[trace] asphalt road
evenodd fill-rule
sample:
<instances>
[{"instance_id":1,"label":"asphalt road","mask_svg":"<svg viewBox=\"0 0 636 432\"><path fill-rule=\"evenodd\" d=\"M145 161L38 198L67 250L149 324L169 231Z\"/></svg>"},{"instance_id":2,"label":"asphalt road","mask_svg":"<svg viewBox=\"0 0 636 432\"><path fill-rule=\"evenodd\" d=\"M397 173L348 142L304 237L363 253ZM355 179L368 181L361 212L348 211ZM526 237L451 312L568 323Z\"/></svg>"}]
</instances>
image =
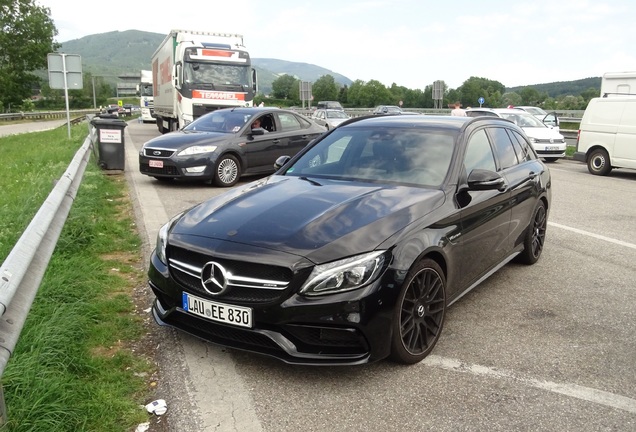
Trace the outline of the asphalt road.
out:
<instances>
[{"instance_id":1,"label":"asphalt road","mask_svg":"<svg viewBox=\"0 0 636 432\"><path fill-rule=\"evenodd\" d=\"M551 164L553 192L545 251L535 266L509 264L449 309L443 334L432 355L417 365L404 367L386 361L360 367L293 367L269 358L221 348L165 327L152 326L157 342L161 377L157 395L168 402L168 412L163 419L163 426L172 431L431 431L636 431L636 171L619 170L606 177L591 176L583 163L565 160ZM157 230L173 215L224 190L205 185L158 182L139 173L136 154L146 140L158 135L156 125L132 123L126 129L126 172L144 241L144 252L147 257L153 247Z\"/></svg>"}]
</instances>

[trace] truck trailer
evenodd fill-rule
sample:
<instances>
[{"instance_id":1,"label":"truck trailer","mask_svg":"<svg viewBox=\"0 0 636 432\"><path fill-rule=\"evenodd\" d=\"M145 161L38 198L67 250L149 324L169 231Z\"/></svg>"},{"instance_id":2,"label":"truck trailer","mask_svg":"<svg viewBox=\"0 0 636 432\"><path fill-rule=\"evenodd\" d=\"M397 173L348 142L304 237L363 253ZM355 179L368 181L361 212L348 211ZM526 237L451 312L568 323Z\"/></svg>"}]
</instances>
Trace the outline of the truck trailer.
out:
<instances>
[{"instance_id":1,"label":"truck trailer","mask_svg":"<svg viewBox=\"0 0 636 432\"><path fill-rule=\"evenodd\" d=\"M140 79L137 90L140 98L140 120L145 123L150 122L155 122L154 109L154 105L153 80L152 71L148 70L141 70Z\"/></svg>"},{"instance_id":2,"label":"truck trailer","mask_svg":"<svg viewBox=\"0 0 636 432\"><path fill-rule=\"evenodd\" d=\"M179 30L172 30L157 49L152 57L152 68L154 99L154 112L158 128L161 133L177 130L206 113L220 108L252 106L257 87L256 72L251 66L250 56L243 44L243 35L234 34Z\"/></svg>"}]
</instances>

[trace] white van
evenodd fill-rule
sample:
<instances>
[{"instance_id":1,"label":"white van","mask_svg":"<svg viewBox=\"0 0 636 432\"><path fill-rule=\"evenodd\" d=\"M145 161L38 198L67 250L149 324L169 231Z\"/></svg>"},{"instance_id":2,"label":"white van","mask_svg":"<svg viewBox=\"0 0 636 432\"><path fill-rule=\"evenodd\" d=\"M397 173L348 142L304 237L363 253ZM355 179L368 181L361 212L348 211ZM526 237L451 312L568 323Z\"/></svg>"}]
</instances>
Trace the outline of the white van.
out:
<instances>
[{"instance_id":1,"label":"white van","mask_svg":"<svg viewBox=\"0 0 636 432\"><path fill-rule=\"evenodd\" d=\"M596 175L606 175L614 168L627 168L636 169L636 96L596 98L591 99L583 115L580 125L577 141L577 150L574 156L575 160L587 163L589 172Z\"/></svg>"}]
</instances>

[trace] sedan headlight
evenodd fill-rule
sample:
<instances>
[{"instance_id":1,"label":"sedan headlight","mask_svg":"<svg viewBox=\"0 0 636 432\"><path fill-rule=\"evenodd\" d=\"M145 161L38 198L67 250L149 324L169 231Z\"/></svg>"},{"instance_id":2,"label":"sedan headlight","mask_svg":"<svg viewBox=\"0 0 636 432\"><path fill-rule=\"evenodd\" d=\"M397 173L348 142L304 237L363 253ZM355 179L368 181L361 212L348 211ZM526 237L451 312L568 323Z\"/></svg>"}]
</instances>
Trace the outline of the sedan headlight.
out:
<instances>
[{"instance_id":1,"label":"sedan headlight","mask_svg":"<svg viewBox=\"0 0 636 432\"><path fill-rule=\"evenodd\" d=\"M205 153L209 153L213 152L217 149L217 145L205 145L201 146L192 146L185 149L177 153L178 156L185 156Z\"/></svg>"},{"instance_id":2,"label":"sedan headlight","mask_svg":"<svg viewBox=\"0 0 636 432\"><path fill-rule=\"evenodd\" d=\"M162 226L159 231L157 235L155 252L157 256L162 263L167 265L166 249L167 243L168 234L170 229L175 222L183 216L183 212L173 217L170 221Z\"/></svg>"},{"instance_id":3,"label":"sedan headlight","mask_svg":"<svg viewBox=\"0 0 636 432\"><path fill-rule=\"evenodd\" d=\"M301 294L312 296L319 295L327 295L339 292L354 290L364 286L374 281L380 274L384 267L385 255L385 251L375 251L373 252L344 259L325 264L318 265L314 268L307 281L300 290Z\"/></svg>"}]
</instances>

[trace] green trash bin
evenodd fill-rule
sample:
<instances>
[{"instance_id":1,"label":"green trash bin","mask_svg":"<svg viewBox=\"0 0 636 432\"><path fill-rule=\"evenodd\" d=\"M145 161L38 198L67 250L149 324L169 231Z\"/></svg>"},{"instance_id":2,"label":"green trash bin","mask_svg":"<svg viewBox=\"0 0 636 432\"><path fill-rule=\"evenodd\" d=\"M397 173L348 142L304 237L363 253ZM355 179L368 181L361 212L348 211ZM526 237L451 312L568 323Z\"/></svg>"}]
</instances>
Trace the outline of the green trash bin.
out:
<instances>
[{"instance_id":1,"label":"green trash bin","mask_svg":"<svg viewBox=\"0 0 636 432\"><path fill-rule=\"evenodd\" d=\"M104 169L111 170L125 170L125 149L124 130L127 125L125 121L119 119L116 115L103 114L93 118L90 123L96 128L98 165Z\"/></svg>"}]
</instances>

